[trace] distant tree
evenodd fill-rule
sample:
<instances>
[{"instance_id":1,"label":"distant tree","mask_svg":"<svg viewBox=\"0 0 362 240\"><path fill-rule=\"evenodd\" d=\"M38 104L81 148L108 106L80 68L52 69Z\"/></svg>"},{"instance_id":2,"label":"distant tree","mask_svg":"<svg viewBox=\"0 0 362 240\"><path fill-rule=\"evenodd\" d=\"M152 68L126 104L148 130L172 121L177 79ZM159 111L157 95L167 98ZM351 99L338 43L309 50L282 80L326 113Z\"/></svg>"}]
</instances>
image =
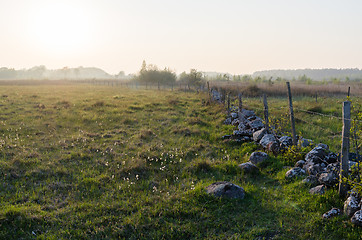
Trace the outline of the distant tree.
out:
<instances>
[{"instance_id":1,"label":"distant tree","mask_svg":"<svg viewBox=\"0 0 362 240\"><path fill-rule=\"evenodd\" d=\"M200 72L195 69L191 69L190 72L191 73L182 72L179 76L179 81L184 83L187 84L195 86L200 86L204 83L205 79L202 72Z\"/></svg>"},{"instance_id":2,"label":"distant tree","mask_svg":"<svg viewBox=\"0 0 362 240\"><path fill-rule=\"evenodd\" d=\"M172 71L170 69L166 68L163 70L159 70L157 66L155 65L147 65L145 61L143 61L141 68L138 75L133 79L136 81L142 83L157 84L155 83L167 84L171 84L175 82L176 80L176 74Z\"/></svg>"}]
</instances>

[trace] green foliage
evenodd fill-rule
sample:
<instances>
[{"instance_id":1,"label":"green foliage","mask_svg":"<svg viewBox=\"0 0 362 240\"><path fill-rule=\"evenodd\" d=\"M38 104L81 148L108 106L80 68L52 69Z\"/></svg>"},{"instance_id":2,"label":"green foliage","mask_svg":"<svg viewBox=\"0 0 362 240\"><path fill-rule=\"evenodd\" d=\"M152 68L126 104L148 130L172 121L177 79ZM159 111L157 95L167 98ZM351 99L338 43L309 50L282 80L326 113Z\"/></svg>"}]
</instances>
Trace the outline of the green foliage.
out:
<instances>
[{"instance_id":1,"label":"green foliage","mask_svg":"<svg viewBox=\"0 0 362 240\"><path fill-rule=\"evenodd\" d=\"M180 75L178 80L183 83L188 84L192 86L201 86L205 81L202 72L199 72L195 69L191 69L189 73L183 72Z\"/></svg>"},{"instance_id":2,"label":"green foliage","mask_svg":"<svg viewBox=\"0 0 362 240\"><path fill-rule=\"evenodd\" d=\"M139 73L135 78L134 80L141 83L148 84L159 84L157 83L164 84L171 84L175 83L176 79L176 74L170 70L171 69L166 68L162 70L159 70L157 66L153 65L149 65L147 66L145 61L143 61L141 69Z\"/></svg>"}]
</instances>

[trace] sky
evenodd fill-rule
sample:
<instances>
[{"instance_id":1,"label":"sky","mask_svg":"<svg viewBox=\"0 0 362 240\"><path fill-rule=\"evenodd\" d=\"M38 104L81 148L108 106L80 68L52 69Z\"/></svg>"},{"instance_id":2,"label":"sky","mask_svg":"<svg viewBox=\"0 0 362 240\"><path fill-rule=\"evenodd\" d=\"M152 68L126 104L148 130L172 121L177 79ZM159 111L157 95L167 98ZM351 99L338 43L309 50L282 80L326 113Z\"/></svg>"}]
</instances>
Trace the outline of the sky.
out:
<instances>
[{"instance_id":1,"label":"sky","mask_svg":"<svg viewBox=\"0 0 362 240\"><path fill-rule=\"evenodd\" d=\"M261 70L284 69L325 68L362 68L362 1L357 0L190 0L59 0L0 0L0 67L20 69L43 65L50 69L69 67L99 67L111 74L116 74L121 71L128 73L135 73L140 69L143 59L148 64L153 64L161 68L167 67L176 72L188 71L192 68L203 71L227 72L233 74L249 74Z\"/></svg>"}]
</instances>

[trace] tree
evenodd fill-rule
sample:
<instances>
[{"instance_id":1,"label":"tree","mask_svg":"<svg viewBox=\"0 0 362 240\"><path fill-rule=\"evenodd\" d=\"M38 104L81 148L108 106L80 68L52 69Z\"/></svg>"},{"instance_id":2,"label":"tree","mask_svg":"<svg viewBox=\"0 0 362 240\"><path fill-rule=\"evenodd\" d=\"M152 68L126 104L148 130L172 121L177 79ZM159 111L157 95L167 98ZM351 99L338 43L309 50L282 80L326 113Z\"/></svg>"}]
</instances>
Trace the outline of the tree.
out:
<instances>
[{"instance_id":1,"label":"tree","mask_svg":"<svg viewBox=\"0 0 362 240\"><path fill-rule=\"evenodd\" d=\"M176 80L176 74L168 68L164 68L164 70L159 70L157 66L151 64L149 65L148 66L144 60L138 75L133 79L136 81L142 83L157 84L155 83L167 84L171 84L175 82Z\"/></svg>"}]
</instances>

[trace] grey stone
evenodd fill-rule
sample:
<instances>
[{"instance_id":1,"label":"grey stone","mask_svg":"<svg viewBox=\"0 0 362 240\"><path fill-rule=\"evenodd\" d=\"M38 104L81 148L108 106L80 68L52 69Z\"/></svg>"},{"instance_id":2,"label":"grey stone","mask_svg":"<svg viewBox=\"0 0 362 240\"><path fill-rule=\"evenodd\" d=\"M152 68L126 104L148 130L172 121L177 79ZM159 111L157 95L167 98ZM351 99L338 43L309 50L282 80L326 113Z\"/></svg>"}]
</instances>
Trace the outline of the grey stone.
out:
<instances>
[{"instance_id":1,"label":"grey stone","mask_svg":"<svg viewBox=\"0 0 362 240\"><path fill-rule=\"evenodd\" d=\"M234 119L231 124L234 126L238 126L240 122L239 119Z\"/></svg>"},{"instance_id":2,"label":"grey stone","mask_svg":"<svg viewBox=\"0 0 362 240\"><path fill-rule=\"evenodd\" d=\"M267 145L266 149L269 151L275 153L273 154L277 154L280 150L280 146L278 142L271 142Z\"/></svg>"},{"instance_id":3,"label":"grey stone","mask_svg":"<svg viewBox=\"0 0 362 240\"><path fill-rule=\"evenodd\" d=\"M248 130L248 127L246 126L247 125L242 122L240 122L238 126L238 130L243 131Z\"/></svg>"},{"instance_id":4,"label":"grey stone","mask_svg":"<svg viewBox=\"0 0 362 240\"><path fill-rule=\"evenodd\" d=\"M358 226L362 227L362 210L359 210L355 212L351 219L351 223L357 226Z\"/></svg>"},{"instance_id":5,"label":"grey stone","mask_svg":"<svg viewBox=\"0 0 362 240\"><path fill-rule=\"evenodd\" d=\"M286 172L285 178L287 179L291 179L297 177L305 175L305 171L301 168L299 167L295 167Z\"/></svg>"},{"instance_id":6,"label":"grey stone","mask_svg":"<svg viewBox=\"0 0 362 240\"><path fill-rule=\"evenodd\" d=\"M329 163L333 163L338 162L338 155L336 153L330 152L325 159L326 162Z\"/></svg>"},{"instance_id":7,"label":"grey stone","mask_svg":"<svg viewBox=\"0 0 362 240\"><path fill-rule=\"evenodd\" d=\"M268 148L266 147L272 142L277 142L277 141L276 137L272 134L265 134L260 141L260 143L264 148Z\"/></svg>"},{"instance_id":8,"label":"grey stone","mask_svg":"<svg viewBox=\"0 0 362 240\"><path fill-rule=\"evenodd\" d=\"M249 160L250 162L256 165L263 162L268 159L268 157L267 153L263 152L254 152L250 155Z\"/></svg>"},{"instance_id":9,"label":"grey stone","mask_svg":"<svg viewBox=\"0 0 362 240\"><path fill-rule=\"evenodd\" d=\"M224 181L222 182L216 182L206 187L206 191L207 193L216 197L221 197L237 199L243 199L245 196L245 192L243 188L239 186L229 182Z\"/></svg>"},{"instance_id":10,"label":"grey stone","mask_svg":"<svg viewBox=\"0 0 362 240\"><path fill-rule=\"evenodd\" d=\"M279 140L281 149L285 149L289 148L292 144L292 138L288 136L282 136Z\"/></svg>"},{"instance_id":11,"label":"grey stone","mask_svg":"<svg viewBox=\"0 0 362 240\"><path fill-rule=\"evenodd\" d=\"M249 124L250 127L254 132L259 130L265 127L264 123L261 121L263 120L257 119L255 121L254 119L251 123L250 121Z\"/></svg>"},{"instance_id":12,"label":"grey stone","mask_svg":"<svg viewBox=\"0 0 362 240\"><path fill-rule=\"evenodd\" d=\"M332 172L321 173L318 180L321 184L325 184L327 186L331 187L335 186L338 182L338 175L336 174L332 171Z\"/></svg>"},{"instance_id":13,"label":"grey stone","mask_svg":"<svg viewBox=\"0 0 362 240\"><path fill-rule=\"evenodd\" d=\"M225 125L230 125L232 122L231 118L227 118L224 122Z\"/></svg>"},{"instance_id":14,"label":"grey stone","mask_svg":"<svg viewBox=\"0 0 362 240\"><path fill-rule=\"evenodd\" d=\"M337 216L341 214L341 210L337 208L332 208L332 209L325 213L324 213L322 217L326 219L327 219Z\"/></svg>"},{"instance_id":15,"label":"grey stone","mask_svg":"<svg viewBox=\"0 0 362 240\"><path fill-rule=\"evenodd\" d=\"M344 203L344 212L348 217L352 217L355 212L359 210L359 199L352 195L350 195Z\"/></svg>"},{"instance_id":16,"label":"grey stone","mask_svg":"<svg viewBox=\"0 0 362 240\"><path fill-rule=\"evenodd\" d=\"M253 139L255 142L259 142L262 138L267 132L265 128L262 128L262 129L253 133Z\"/></svg>"},{"instance_id":17,"label":"grey stone","mask_svg":"<svg viewBox=\"0 0 362 240\"><path fill-rule=\"evenodd\" d=\"M329 146L326 144L321 143L317 144L317 147L321 147L326 150L329 150Z\"/></svg>"},{"instance_id":18,"label":"grey stone","mask_svg":"<svg viewBox=\"0 0 362 240\"><path fill-rule=\"evenodd\" d=\"M232 135L226 135L222 136L222 138L223 140L232 138Z\"/></svg>"},{"instance_id":19,"label":"grey stone","mask_svg":"<svg viewBox=\"0 0 362 240\"><path fill-rule=\"evenodd\" d=\"M257 117L256 116L254 112L250 110L242 109L241 114L244 118L248 119L253 117Z\"/></svg>"},{"instance_id":20,"label":"grey stone","mask_svg":"<svg viewBox=\"0 0 362 240\"><path fill-rule=\"evenodd\" d=\"M232 120L233 119L237 119L238 117L238 113L232 112L231 115Z\"/></svg>"},{"instance_id":21,"label":"grey stone","mask_svg":"<svg viewBox=\"0 0 362 240\"><path fill-rule=\"evenodd\" d=\"M323 169L320 164L316 164L311 163L304 165L308 167L306 167L306 173L307 171L308 175L318 175Z\"/></svg>"},{"instance_id":22,"label":"grey stone","mask_svg":"<svg viewBox=\"0 0 362 240\"><path fill-rule=\"evenodd\" d=\"M307 154L305 158L306 162L309 162L320 163L324 162L326 157L327 157L328 153L325 149L319 146L314 148L309 152Z\"/></svg>"},{"instance_id":23,"label":"grey stone","mask_svg":"<svg viewBox=\"0 0 362 240\"><path fill-rule=\"evenodd\" d=\"M305 161L304 160L300 160L296 162L298 163L295 164L295 167L298 167L303 168L303 167L305 163Z\"/></svg>"},{"instance_id":24,"label":"grey stone","mask_svg":"<svg viewBox=\"0 0 362 240\"><path fill-rule=\"evenodd\" d=\"M319 185L315 187L310 189L309 192L311 194L316 194L323 195L325 192L325 186L323 185Z\"/></svg>"},{"instance_id":25,"label":"grey stone","mask_svg":"<svg viewBox=\"0 0 362 240\"><path fill-rule=\"evenodd\" d=\"M247 163L243 163L239 165L239 166L244 173L255 173L259 171L258 167L254 165L254 164L250 162L245 162Z\"/></svg>"},{"instance_id":26,"label":"grey stone","mask_svg":"<svg viewBox=\"0 0 362 240\"><path fill-rule=\"evenodd\" d=\"M310 186L313 187L317 186L319 183L318 178L316 176L312 175L309 176L302 180L302 183Z\"/></svg>"},{"instance_id":27,"label":"grey stone","mask_svg":"<svg viewBox=\"0 0 362 240\"><path fill-rule=\"evenodd\" d=\"M313 141L309 139L308 139L303 138L299 139L297 144L302 147L307 147L313 145Z\"/></svg>"}]
</instances>

